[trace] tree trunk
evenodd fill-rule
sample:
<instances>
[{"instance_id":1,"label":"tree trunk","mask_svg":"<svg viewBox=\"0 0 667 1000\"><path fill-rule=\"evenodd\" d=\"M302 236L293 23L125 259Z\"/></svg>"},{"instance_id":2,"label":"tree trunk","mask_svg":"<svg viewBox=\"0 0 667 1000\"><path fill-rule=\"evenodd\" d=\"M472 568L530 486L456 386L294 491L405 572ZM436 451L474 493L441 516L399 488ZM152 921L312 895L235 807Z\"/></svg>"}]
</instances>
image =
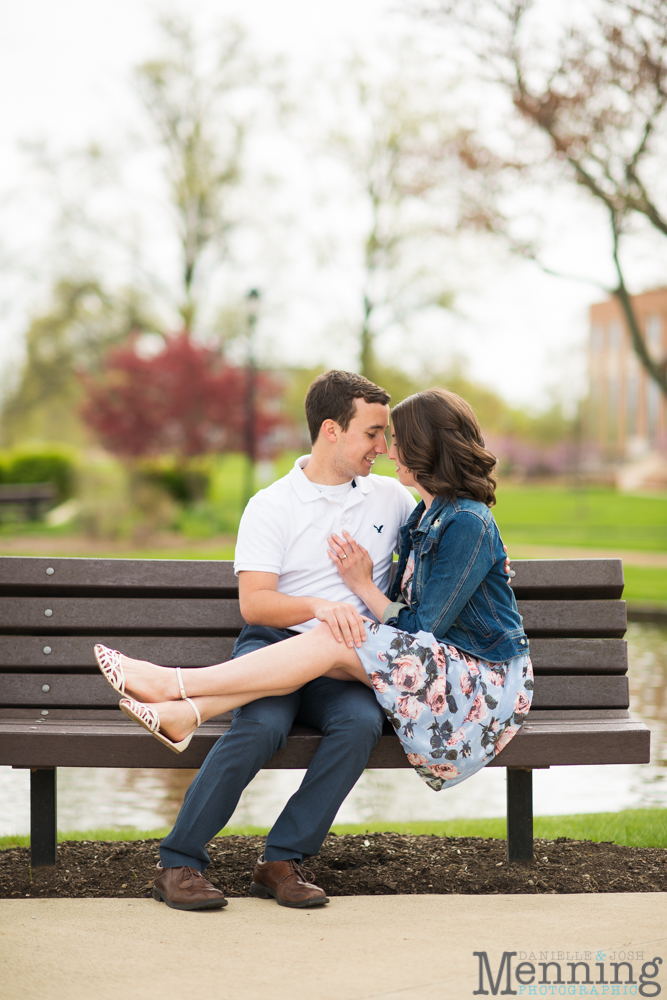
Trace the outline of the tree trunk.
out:
<instances>
[{"instance_id":1,"label":"tree trunk","mask_svg":"<svg viewBox=\"0 0 667 1000\"><path fill-rule=\"evenodd\" d=\"M373 306L366 294L364 297L364 315L360 340L360 374L371 380L373 377L374 359L373 346L373 335L370 329L370 318L373 310Z\"/></svg>"}]
</instances>

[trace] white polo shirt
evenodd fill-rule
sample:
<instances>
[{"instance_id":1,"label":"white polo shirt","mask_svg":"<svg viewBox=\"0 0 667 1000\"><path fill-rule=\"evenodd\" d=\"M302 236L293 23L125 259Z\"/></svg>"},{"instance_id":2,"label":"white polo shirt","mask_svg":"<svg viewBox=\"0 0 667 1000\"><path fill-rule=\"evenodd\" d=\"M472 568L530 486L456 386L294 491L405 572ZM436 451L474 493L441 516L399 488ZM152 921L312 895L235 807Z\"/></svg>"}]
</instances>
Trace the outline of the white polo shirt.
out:
<instances>
[{"instance_id":1,"label":"white polo shirt","mask_svg":"<svg viewBox=\"0 0 667 1000\"><path fill-rule=\"evenodd\" d=\"M396 479L373 474L353 479L348 487L319 487L308 479L303 471L311 456L298 458L289 474L258 493L249 502L241 519L235 553L234 571L257 571L279 574L278 591L293 596L314 596L333 601L344 601L354 604L361 613L373 617L360 599L349 590L328 555L328 535L346 530L368 550L374 564L374 582L384 593L388 589L393 558L397 545L399 527L407 520L415 505L414 497ZM316 619L292 627L298 631L305 631L318 624Z\"/></svg>"}]
</instances>

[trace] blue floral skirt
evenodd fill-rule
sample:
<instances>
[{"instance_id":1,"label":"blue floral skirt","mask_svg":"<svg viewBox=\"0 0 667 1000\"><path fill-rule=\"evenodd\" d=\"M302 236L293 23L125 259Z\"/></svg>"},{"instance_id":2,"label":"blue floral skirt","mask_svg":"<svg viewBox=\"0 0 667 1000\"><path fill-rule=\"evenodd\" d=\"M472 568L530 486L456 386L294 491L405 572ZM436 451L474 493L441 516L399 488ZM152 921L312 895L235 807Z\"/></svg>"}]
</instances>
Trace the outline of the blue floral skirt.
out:
<instances>
[{"instance_id":1,"label":"blue floral skirt","mask_svg":"<svg viewBox=\"0 0 667 1000\"><path fill-rule=\"evenodd\" d=\"M399 737L409 761L423 780L435 791L458 784L478 771L506 746L518 731L531 706L533 691L533 672L528 652L501 663L489 663L437 640L432 633L421 631L413 635L388 625L366 623L367 639L357 651L380 704Z\"/></svg>"}]
</instances>

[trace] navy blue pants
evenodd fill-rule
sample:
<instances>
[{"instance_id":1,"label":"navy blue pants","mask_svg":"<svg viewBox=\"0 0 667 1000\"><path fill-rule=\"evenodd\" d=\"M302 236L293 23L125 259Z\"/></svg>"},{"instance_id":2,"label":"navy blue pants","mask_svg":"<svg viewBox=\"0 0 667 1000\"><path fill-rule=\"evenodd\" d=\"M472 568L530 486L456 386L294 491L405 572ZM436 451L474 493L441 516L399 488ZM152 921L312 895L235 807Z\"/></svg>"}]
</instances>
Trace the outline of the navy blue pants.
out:
<instances>
[{"instance_id":1,"label":"navy blue pants","mask_svg":"<svg viewBox=\"0 0 667 1000\"><path fill-rule=\"evenodd\" d=\"M301 861L318 853L340 806L359 778L382 731L384 715L371 689L357 682L347 682L320 677L290 695L260 699L235 710L231 728L214 746L189 788L173 829L159 848L163 867L191 866L203 872L210 861L205 846L229 821L245 788L260 769L284 744L294 721L319 729L323 738L299 788L288 802L267 837L264 856L267 861L294 859ZM291 637L286 630L246 625L235 643L233 658Z\"/></svg>"}]
</instances>

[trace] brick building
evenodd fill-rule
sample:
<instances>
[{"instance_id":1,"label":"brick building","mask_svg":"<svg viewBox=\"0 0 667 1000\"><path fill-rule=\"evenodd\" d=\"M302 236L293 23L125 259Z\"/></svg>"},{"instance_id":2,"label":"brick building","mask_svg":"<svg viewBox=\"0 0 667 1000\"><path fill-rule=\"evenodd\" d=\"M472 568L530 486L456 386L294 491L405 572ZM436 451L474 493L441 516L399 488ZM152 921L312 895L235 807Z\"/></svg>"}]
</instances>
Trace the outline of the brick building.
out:
<instances>
[{"instance_id":1,"label":"brick building","mask_svg":"<svg viewBox=\"0 0 667 1000\"><path fill-rule=\"evenodd\" d=\"M599 457L605 462L632 461L650 453L667 454L667 401L656 383L648 376L635 355L620 304L611 296L607 301L593 305L590 310L589 366L590 390L588 413L589 438L596 444ZM667 357L667 286L632 297L634 307L649 350L658 361Z\"/></svg>"}]
</instances>

